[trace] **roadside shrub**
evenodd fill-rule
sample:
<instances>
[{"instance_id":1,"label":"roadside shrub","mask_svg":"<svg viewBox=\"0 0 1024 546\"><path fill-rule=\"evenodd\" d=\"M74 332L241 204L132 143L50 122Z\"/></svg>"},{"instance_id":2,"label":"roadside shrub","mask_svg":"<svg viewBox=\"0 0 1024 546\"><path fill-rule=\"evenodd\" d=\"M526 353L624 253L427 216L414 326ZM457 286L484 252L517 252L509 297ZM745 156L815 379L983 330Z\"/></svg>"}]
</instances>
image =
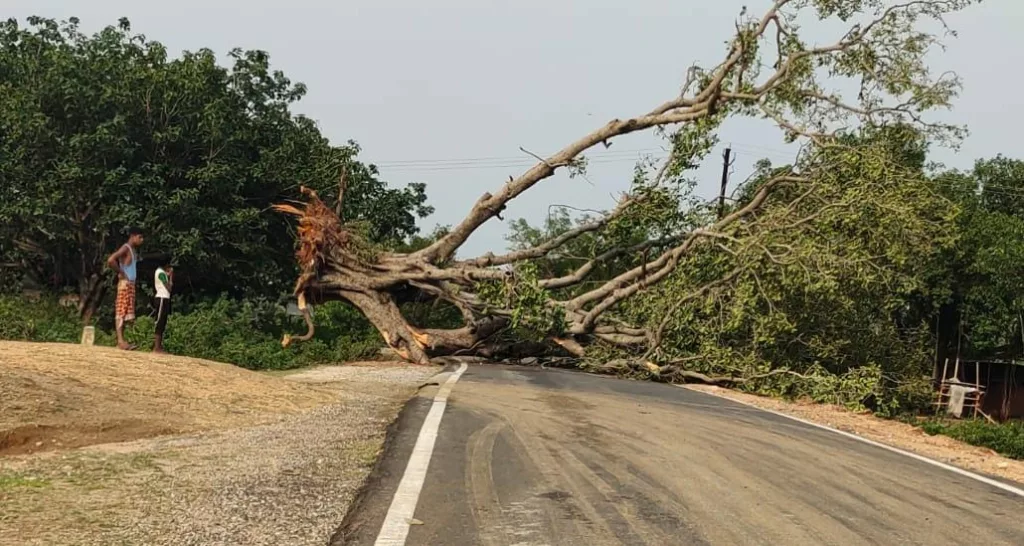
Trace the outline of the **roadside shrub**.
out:
<instances>
[{"instance_id":1,"label":"roadside shrub","mask_svg":"<svg viewBox=\"0 0 1024 546\"><path fill-rule=\"evenodd\" d=\"M55 298L44 297L39 302L31 302L17 296L0 296L0 340L24 340L44 342L79 342L81 334L81 323L75 310L60 306Z\"/></svg>"},{"instance_id":2,"label":"roadside shrub","mask_svg":"<svg viewBox=\"0 0 1024 546\"><path fill-rule=\"evenodd\" d=\"M368 357L376 353L381 343L374 330L357 311L341 303L333 303L316 308L317 336L310 341L283 348L280 342L285 332L295 333L303 331L305 326L301 319L287 315L282 307L266 300L240 301L223 299L194 305L185 313L175 313L170 317L165 345L168 351L177 354L231 363L250 369L287 369ZM135 329L151 333L153 329L140 320Z\"/></svg>"},{"instance_id":3,"label":"roadside shrub","mask_svg":"<svg viewBox=\"0 0 1024 546\"><path fill-rule=\"evenodd\" d=\"M918 423L928 435L945 435L972 445L989 448L1005 456L1015 459L1024 460L1024 421L1019 420L995 424L985 420L968 420L958 421L936 420L929 420Z\"/></svg>"},{"instance_id":4,"label":"roadside shrub","mask_svg":"<svg viewBox=\"0 0 1024 546\"><path fill-rule=\"evenodd\" d=\"M902 415L918 415L931 409L935 394L931 377L927 376L909 377L900 383L886 383L887 403L882 403L875 409L876 413L883 417L898 417Z\"/></svg>"},{"instance_id":5,"label":"roadside shrub","mask_svg":"<svg viewBox=\"0 0 1024 546\"><path fill-rule=\"evenodd\" d=\"M357 310L339 301L315 307L317 334L312 340L283 349L280 342L284 333L300 333L306 327L302 319L287 315L283 306L266 298L240 301L221 298L216 300L193 302L175 300L174 312L168 321L165 348L173 354L229 363L253 370L278 370L375 357L383 343L378 334ZM30 302L18 296L0 296L0 340L79 343L82 326L75 310L61 307L54 298ZM138 309L141 316L126 331L126 339L143 351L152 350L155 316L145 314L148 308L140 302ZM114 346L115 335L102 324L96 331L96 344Z\"/></svg>"}]
</instances>

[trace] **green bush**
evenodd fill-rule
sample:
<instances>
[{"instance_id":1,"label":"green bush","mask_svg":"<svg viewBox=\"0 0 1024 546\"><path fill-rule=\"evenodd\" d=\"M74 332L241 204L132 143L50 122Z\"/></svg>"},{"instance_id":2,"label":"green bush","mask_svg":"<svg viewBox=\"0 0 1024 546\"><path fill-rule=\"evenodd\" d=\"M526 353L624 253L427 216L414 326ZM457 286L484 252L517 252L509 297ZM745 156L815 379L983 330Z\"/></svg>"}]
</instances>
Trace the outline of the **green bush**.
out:
<instances>
[{"instance_id":1,"label":"green bush","mask_svg":"<svg viewBox=\"0 0 1024 546\"><path fill-rule=\"evenodd\" d=\"M301 319L287 315L282 306L265 299L240 301L221 298L214 301L195 302L175 301L175 309L168 322L164 348L173 354L230 363L253 370L276 370L370 358L376 355L383 342L369 323L352 307L338 301L315 308L317 328L316 336L310 341L283 348L280 342L284 333L304 332L305 326ZM0 339L45 342L80 342L81 323L75 311L59 306L54 298L34 303L15 296L0 296ZM126 331L126 339L143 351L152 350L155 319L152 315L142 315ZM97 328L97 344L114 345L114 333ZM140 304L138 312L143 313L148 309Z\"/></svg>"},{"instance_id":2,"label":"green bush","mask_svg":"<svg viewBox=\"0 0 1024 546\"><path fill-rule=\"evenodd\" d=\"M931 409L935 394L931 377L927 376L910 377L900 383L894 384L886 384L885 389L888 396L888 404L881 403L875 412L885 417L896 417L909 414L919 415Z\"/></svg>"},{"instance_id":3,"label":"green bush","mask_svg":"<svg viewBox=\"0 0 1024 546\"><path fill-rule=\"evenodd\" d=\"M74 310L60 306L54 298L44 298L37 302L30 302L20 298L8 296L0 296L0 340L27 340L43 342L79 342L81 335L81 323Z\"/></svg>"},{"instance_id":4,"label":"green bush","mask_svg":"<svg viewBox=\"0 0 1024 546\"><path fill-rule=\"evenodd\" d=\"M958 421L936 420L929 420L918 423L924 431L931 435L945 435L972 445L989 448L1009 458L1024 460L1024 421L1012 421L1004 423L995 424L985 420L968 420Z\"/></svg>"},{"instance_id":5,"label":"green bush","mask_svg":"<svg viewBox=\"0 0 1024 546\"><path fill-rule=\"evenodd\" d=\"M287 315L280 306L265 300L239 302L222 298L213 302L194 305L185 312L172 314L168 323L165 347L170 353L232 363L250 369L287 369L362 358L375 354L382 343L374 330L357 311L342 303L332 303L316 309L317 336L312 340L283 349L280 342L285 333L303 332L304 324L301 319ZM133 330L150 333L154 330L146 317L139 320ZM132 339L133 342L151 344L147 341Z\"/></svg>"}]
</instances>

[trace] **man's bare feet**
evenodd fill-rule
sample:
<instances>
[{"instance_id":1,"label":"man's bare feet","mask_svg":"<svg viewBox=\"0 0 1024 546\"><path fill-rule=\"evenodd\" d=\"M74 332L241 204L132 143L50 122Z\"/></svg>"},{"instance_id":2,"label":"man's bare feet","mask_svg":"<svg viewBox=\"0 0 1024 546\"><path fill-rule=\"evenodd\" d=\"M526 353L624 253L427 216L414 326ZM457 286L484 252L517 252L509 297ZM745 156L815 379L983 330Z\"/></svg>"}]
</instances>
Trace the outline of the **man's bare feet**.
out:
<instances>
[{"instance_id":1,"label":"man's bare feet","mask_svg":"<svg viewBox=\"0 0 1024 546\"><path fill-rule=\"evenodd\" d=\"M127 351L132 351L136 349L137 347L136 345L132 345L127 343L119 343L117 346L119 349Z\"/></svg>"}]
</instances>

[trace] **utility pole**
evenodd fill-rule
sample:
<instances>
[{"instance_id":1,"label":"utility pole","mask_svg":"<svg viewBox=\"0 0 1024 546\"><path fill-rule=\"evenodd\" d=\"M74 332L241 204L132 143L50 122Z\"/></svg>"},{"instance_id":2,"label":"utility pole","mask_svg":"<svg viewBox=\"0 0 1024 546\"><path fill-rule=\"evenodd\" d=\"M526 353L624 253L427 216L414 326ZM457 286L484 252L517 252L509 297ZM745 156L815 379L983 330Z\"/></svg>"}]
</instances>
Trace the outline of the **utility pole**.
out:
<instances>
[{"instance_id":1,"label":"utility pole","mask_svg":"<svg viewBox=\"0 0 1024 546\"><path fill-rule=\"evenodd\" d=\"M727 186L729 170L731 163L731 150L728 146L723 153L723 165L720 194L719 198L718 217L720 219L724 218L725 208L725 198Z\"/></svg>"}]
</instances>

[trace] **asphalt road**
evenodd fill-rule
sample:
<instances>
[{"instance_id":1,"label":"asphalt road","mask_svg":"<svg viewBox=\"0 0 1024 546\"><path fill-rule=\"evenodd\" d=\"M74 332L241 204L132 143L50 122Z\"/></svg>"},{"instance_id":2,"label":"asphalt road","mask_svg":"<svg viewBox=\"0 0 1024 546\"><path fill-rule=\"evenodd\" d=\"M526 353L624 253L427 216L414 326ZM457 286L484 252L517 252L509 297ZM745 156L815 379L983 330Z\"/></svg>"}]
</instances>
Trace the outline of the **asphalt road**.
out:
<instances>
[{"instance_id":1,"label":"asphalt road","mask_svg":"<svg viewBox=\"0 0 1024 546\"><path fill-rule=\"evenodd\" d=\"M408 546L479 545L489 546L833 544L1024 545L1024 498L911 458L733 402L669 385L624 381L563 371L490 366L469 367L450 395L407 541ZM434 392L426 388L402 415L367 490L348 515L332 544L373 545L391 502Z\"/></svg>"}]
</instances>

